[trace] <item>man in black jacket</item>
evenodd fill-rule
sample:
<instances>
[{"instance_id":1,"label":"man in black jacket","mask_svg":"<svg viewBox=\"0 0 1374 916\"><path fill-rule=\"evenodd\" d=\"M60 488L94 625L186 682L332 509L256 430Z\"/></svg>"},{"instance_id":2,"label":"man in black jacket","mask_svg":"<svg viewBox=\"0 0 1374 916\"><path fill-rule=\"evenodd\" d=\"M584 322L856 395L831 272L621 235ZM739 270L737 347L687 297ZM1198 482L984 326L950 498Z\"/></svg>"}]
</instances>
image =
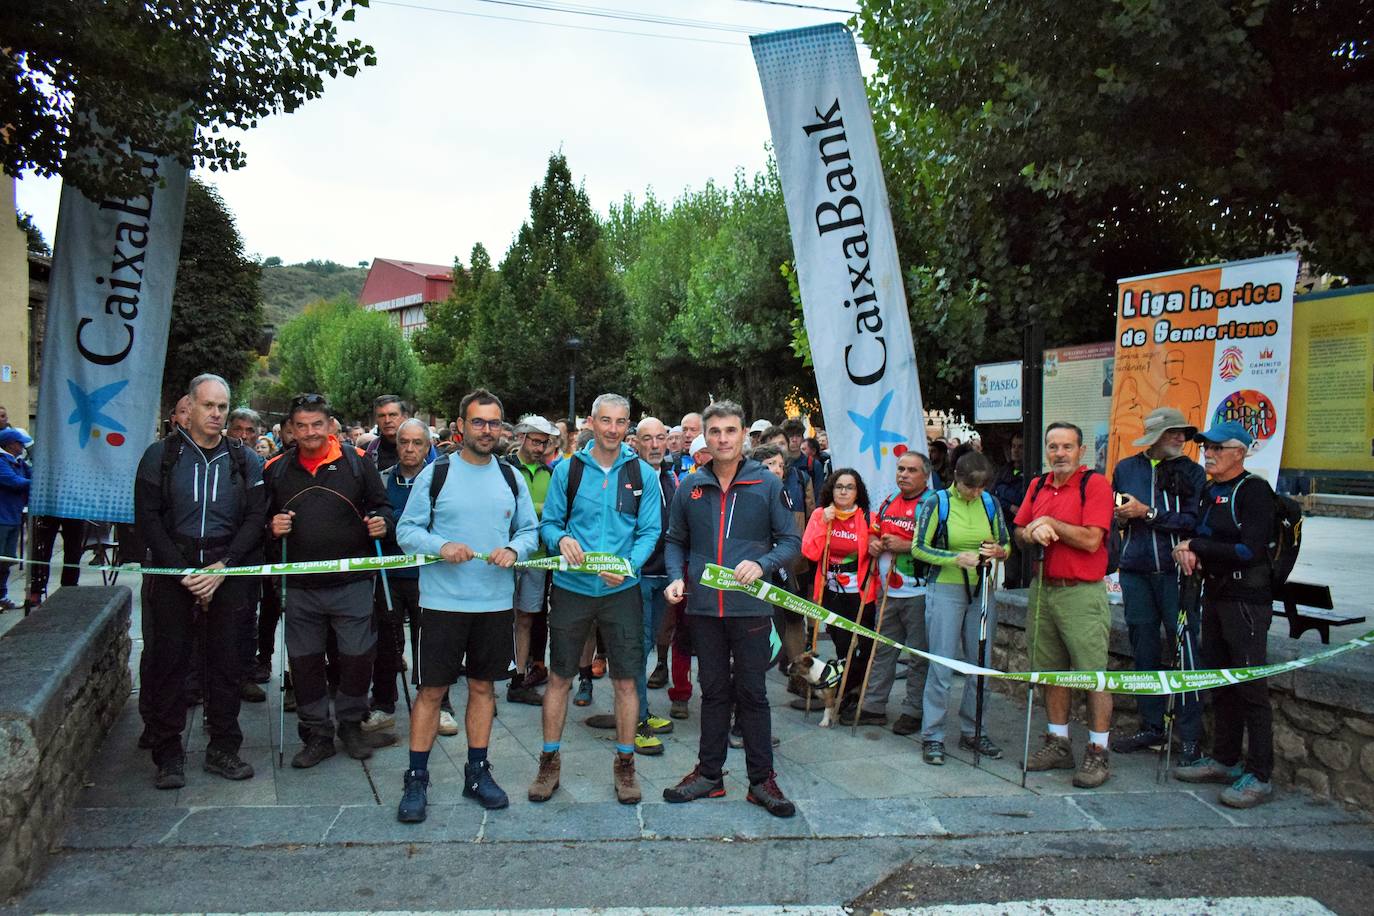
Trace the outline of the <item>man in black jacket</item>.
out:
<instances>
[{"instance_id":1,"label":"man in black jacket","mask_svg":"<svg viewBox=\"0 0 1374 916\"><path fill-rule=\"evenodd\" d=\"M1203 496L1196 536L1179 544L1172 553L1184 576L1201 569L1203 576L1202 668L1221 668L1265 665L1273 596L1268 547L1274 524L1274 493L1267 481L1246 471L1243 464L1253 440L1251 434L1238 422L1224 422L1199 435L1210 480ZM1174 770L1181 781L1229 783L1218 799L1230 807L1250 808L1272 798L1273 736L1268 681L1259 679L1216 689L1213 697L1214 741L1213 755Z\"/></svg>"},{"instance_id":2,"label":"man in black jacket","mask_svg":"<svg viewBox=\"0 0 1374 916\"><path fill-rule=\"evenodd\" d=\"M309 394L294 398L288 419L297 445L268 462L266 474L271 535L286 544L285 560L290 562L375 556L376 540L394 534L393 510L377 468L351 446L344 446L330 431L328 405L321 395ZM335 726L331 717L324 648L331 628L338 640L340 680L332 708L339 721L338 735L350 757L367 760L374 748L395 742L395 734L364 733L360 725L369 713L368 696L377 638L373 622L373 571L290 576L283 596L287 648L297 704L298 731L305 745L292 759L293 767L309 768L334 755Z\"/></svg>"},{"instance_id":3,"label":"man in black jacket","mask_svg":"<svg viewBox=\"0 0 1374 916\"><path fill-rule=\"evenodd\" d=\"M231 397L227 383L216 375L198 375L191 383L189 421L164 440L150 445L141 459L135 482L135 524L152 566L218 569L255 561L262 543L265 508L261 457L238 441L222 435ZM241 631L250 623L258 582L254 579L197 574L182 577L148 576L142 603L144 644L141 665L140 711L145 721L144 741L158 769L154 784L162 790L185 786L182 734L186 716L185 683L188 665L200 657L192 648L196 627L204 626L205 708L211 736L204 761L204 770L234 780L251 778L254 769L237 756L243 737L238 722L243 659L238 649Z\"/></svg>"},{"instance_id":4,"label":"man in black jacket","mask_svg":"<svg viewBox=\"0 0 1374 916\"><path fill-rule=\"evenodd\" d=\"M709 590L697 583L707 562L734 569L735 580L744 586L777 572L797 556L801 545L793 519L782 498L782 482L758 463L743 457L743 411L736 403L723 401L712 404L702 416L711 461L683 479L672 501L665 550L666 569L675 573L686 568L688 578L675 578L664 591L668 601L688 600L687 616L702 689L701 728L698 765L678 785L663 791L666 802L684 802L725 795L722 769L727 754L732 705L737 706L750 785L747 799L779 817L791 817L796 809L777 786L773 769L770 716L764 676L772 660L773 623L769 605L746 593Z\"/></svg>"}]
</instances>

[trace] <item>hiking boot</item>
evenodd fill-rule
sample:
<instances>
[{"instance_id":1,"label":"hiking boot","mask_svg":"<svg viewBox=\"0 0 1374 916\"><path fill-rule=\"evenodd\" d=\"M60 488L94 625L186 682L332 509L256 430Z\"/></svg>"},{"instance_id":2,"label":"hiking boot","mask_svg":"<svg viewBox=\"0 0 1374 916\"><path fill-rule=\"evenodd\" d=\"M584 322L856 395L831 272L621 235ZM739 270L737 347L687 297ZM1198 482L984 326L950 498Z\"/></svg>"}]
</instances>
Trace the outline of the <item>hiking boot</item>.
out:
<instances>
[{"instance_id":1,"label":"hiking boot","mask_svg":"<svg viewBox=\"0 0 1374 916\"><path fill-rule=\"evenodd\" d=\"M186 785L185 772L185 763L184 758L178 757L159 765L154 781L155 788L164 790L181 788Z\"/></svg>"},{"instance_id":2,"label":"hiking boot","mask_svg":"<svg viewBox=\"0 0 1374 916\"><path fill-rule=\"evenodd\" d=\"M505 808L509 803L508 795L498 786L491 774L491 765L487 759L474 763L466 763L464 770L464 787L461 794L465 797L475 798L483 808L491 810Z\"/></svg>"},{"instance_id":3,"label":"hiking boot","mask_svg":"<svg viewBox=\"0 0 1374 916\"><path fill-rule=\"evenodd\" d=\"M1143 750L1159 751L1163 748L1166 737L1163 731L1153 729L1147 727L1129 735L1114 737L1110 740L1110 750L1115 753L1128 754Z\"/></svg>"},{"instance_id":4,"label":"hiking boot","mask_svg":"<svg viewBox=\"0 0 1374 916\"><path fill-rule=\"evenodd\" d=\"M972 735L961 735L959 742L959 747L966 750L975 751L982 757L990 759L1002 759L1003 751L985 735L979 737L976 743Z\"/></svg>"},{"instance_id":5,"label":"hiking boot","mask_svg":"<svg viewBox=\"0 0 1374 916\"><path fill-rule=\"evenodd\" d=\"M365 760L371 757L374 749L394 745L397 740L395 733L364 733L360 723L352 722L341 722L339 726L339 738L347 754L354 759Z\"/></svg>"},{"instance_id":6,"label":"hiking boot","mask_svg":"<svg viewBox=\"0 0 1374 916\"><path fill-rule=\"evenodd\" d=\"M1173 770L1174 778L1187 783L1214 783L1233 784L1243 776L1243 768L1239 763L1229 766L1224 765L1210 757L1203 756L1189 764L1181 764Z\"/></svg>"},{"instance_id":7,"label":"hiking boot","mask_svg":"<svg viewBox=\"0 0 1374 916\"><path fill-rule=\"evenodd\" d=\"M19 606L7 597L0 598L0 611L17 610Z\"/></svg>"},{"instance_id":8,"label":"hiking boot","mask_svg":"<svg viewBox=\"0 0 1374 916\"><path fill-rule=\"evenodd\" d=\"M1194 765L1202 759L1202 755L1199 742L1193 741L1183 741L1181 743L1178 761L1178 767L1190 767Z\"/></svg>"},{"instance_id":9,"label":"hiking boot","mask_svg":"<svg viewBox=\"0 0 1374 916\"><path fill-rule=\"evenodd\" d=\"M396 723L394 713L379 709L372 709L367 716L361 723L361 729L367 733L393 728Z\"/></svg>"},{"instance_id":10,"label":"hiking boot","mask_svg":"<svg viewBox=\"0 0 1374 916\"><path fill-rule=\"evenodd\" d=\"M892 730L895 735L904 736L915 734L920 730L922 722L921 718L907 714L903 714L898 717L893 726Z\"/></svg>"},{"instance_id":11,"label":"hiking boot","mask_svg":"<svg viewBox=\"0 0 1374 916\"><path fill-rule=\"evenodd\" d=\"M922 760L927 764L936 766L940 766L944 765L946 757L945 750L945 744L941 741L927 740L922 742Z\"/></svg>"},{"instance_id":12,"label":"hiking boot","mask_svg":"<svg viewBox=\"0 0 1374 916\"><path fill-rule=\"evenodd\" d=\"M249 679L258 684L264 684L269 682L271 678L271 671L272 667L270 658L266 659L259 657L255 661L251 667L249 673Z\"/></svg>"},{"instance_id":13,"label":"hiking boot","mask_svg":"<svg viewBox=\"0 0 1374 916\"><path fill-rule=\"evenodd\" d=\"M857 725L870 725L885 726L888 720L884 712L863 711L858 714ZM850 726L855 725L854 707L847 707L840 716L840 724Z\"/></svg>"},{"instance_id":14,"label":"hiking boot","mask_svg":"<svg viewBox=\"0 0 1374 916\"><path fill-rule=\"evenodd\" d=\"M674 719L689 719L688 700L672 700L670 706L670 717Z\"/></svg>"},{"instance_id":15,"label":"hiking boot","mask_svg":"<svg viewBox=\"0 0 1374 916\"><path fill-rule=\"evenodd\" d=\"M508 702L534 706L542 706L543 697L539 692L523 682L518 686L513 683L508 689L506 698Z\"/></svg>"},{"instance_id":16,"label":"hiking boot","mask_svg":"<svg viewBox=\"0 0 1374 916\"><path fill-rule=\"evenodd\" d=\"M439 735L449 737L456 736L460 730L452 711L441 709L439 717L438 732Z\"/></svg>"},{"instance_id":17,"label":"hiking boot","mask_svg":"<svg viewBox=\"0 0 1374 916\"><path fill-rule=\"evenodd\" d=\"M226 779L236 781L249 779L255 774L252 766L233 753L213 748L208 748L202 768L205 772L219 775Z\"/></svg>"},{"instance_id":18,"label":"hiking boot","mask_svg":"<svg viewBox=\"0 0 1374 916\"><path fill-rule=\"evenodd\" d=\"M669 674L667 666L664 662L660 661L653 671L647 676L646 685L648 689L660 689L667 685Z\"/></svg>"},{"instance_id":19,"label":"hiking boot","mask_svg":"<svg viewBox=\"0 0 1374 916\"><path fill-rule=\"evenodd\" d=\"M333 738L326 736L312 736L297 754L293 756L291 763L293 768L311 768L323 761L335 755L336 751Z\"/></svg>"},{"instance_id":20,"label":"hiking boot","mask_svg":"<svg viewBox=\"0 0 1374 916\"><path fill-rule=\"evenodd\" d=\"M524 686L528 688L534 688L542 685L546 683L548 679L548 672L546 666L540 662L532 662L525 676L524 682Z\"/></svg>"},{"instance_id":21,"label":"hiking boot","mask_svg":"<svg viewBox=\"0 0 1374 916\"><path fill-rule=\"evenodd\" d=\"M618 801L623 804L638 804L641 800L641 791L636 776L634 758L633 754L624 755L616 753L613 765L613 776L616 795Z\"/></svg>"},{"instance_id":22,"label":"hiking boot","mask_svg":"<svg viewBox=\"0 0 1374 916\"><path fill-rule=\"evenodd\" d=\"M250 703L264 703L267 698L265 691L256 683L250 679L243 681L240 686L240 697L242 701Z\"/></svg>"},{"instance_id":23,"label":"hiking boot","mask_svg":"<svg viewBox=\"0 0 1374 916\"><path fill-rule=\"evenodd\" d=\"M671 803L683 803L705 798L717 798L726 796L726 789L721 776L713 779L704 776L695 768L675 786L664 790L663 795L665 801Z\"/></svg>"},{"instance_id":24,"label":"hiking boot","mask_svg":"<svg viewBox=\"0 0 1374 916\"><path fill-rule=\"evenodd\" d=\"M580 677L577 689L574 698L574 705L581 707L585 707L591 705L593 698L593 685L592 678L588 677Z\"/></svg>"},{"instance_id":25,"label":"hiking boot","mask_svg":"<svg viewBox=\"0 0 1374 916\"><path fill-rule=\"evenodd\" d=\"M1219 801L1229 807L1242 809L1251 808L1268 801L1273 797L1272 783L1262 781L1253 773L1246 772L1232 785L1221 791Z\"/></svg>"},{"instance_id":26,"label":"hiking boot","mask_svg":"<svg viewBox=\"0 0 1374 916\"><path fill-rule=\"evenodd\" d=\"M751 784L746 796L748 801L762 807L772 815L783 818L792 817L795 813L795 804L785 797L776 783L775 774L770 773L765 781Z\"/></svg>"},{"instance_id":27,"label":"hiking boot","mask_svg":"<svg viewBox=\"0 0 1374 916\"><path fill-rule=\"evenodd\" d=\"M613 713L604 713L590 716L584 720L584 724L591 728L603 730L611 730L616 728L616 721Z\"/></svg>"},{"instance_id":28,"label":"hiking boot","mask_svg":"<svg viewBox=\"0 0 1374 916\"><path fill-rule=\"evenodd\" d=\"M658 738L645 720L638 725L634 740L634 752L647 756L655 756L662 755L664 751L662 741Z\"/></svg>"},{"instance_id":29,"label":"hiking boot","mask_svg":"<svg viewBox=\"0 0 1374 916\"><path fill-rule=\"evenodd\" d=\"M288 686L283 692L283 712L293 712L297 711L297 707L294 688Z\"/></svg>"},{"instance_id":30,"label":"hiking boot","mask_svg":"<svg viewBox=\"0 0 1374 916\"><path fill-rule=\"evenodd\" d=\"M428 772L423 770L407 770L404 775L404 790L397 809L397 820L403 823L420 823L426 819Z\"/></svg>"},{"instance_id":31,"label":"hiking boot","mask_svg":"<svg viewBox=\"0 0 1374 916\"><path fill-rule=\"evenodd\" d=\"M1072 780L1073 785L1080 788L1097 788L1107 781L1110 775L1109 760L1109 754L1106 749L1090 743L1087 747L1081 763Z\"/></svg>"},{"instance_id":32,"label":"hiking boot","mask_svg":"<svg viewBox=\"0 0 1374 916\"><path fill-rule=\"evenodd\" d=\"M546 802L558 788L560 783L561 759L558 751L551 752L541 752L539 759L539 768L535 779L530 786L527 794L530 802Z\"/></svg>"},{"instance_id":33,"label":"hiking boot","mask_svg":"<svg viewBox=\"0 0 1374 916\"><path fill-rule=\"evenodd\" d=\"M669 719L650 714L646 719L647 724L654 734L671 734L674 730L674 723Z\"/></svg>"},{"instance_id":34,"label":"hiking boot","mask_svg":"<svg viewBox=\"0 0 1374 916\"><path fill-rule=\"evenodd\" d=\"M596 655L593 660L591 666L591 677L594 679L601 679L606 675L607 665L606 657L602 655Z\"/></svg>"},{"instance_id":35,"label":"hiking boot","mask_svg":"<svg viewBox=\"0 0 1374 916\"><path fill-rule=\"evenodd\" d=\"M1061 769L1075 769L1075 764L1070 739L1046 733L1041 748L1029 757L1025 768L1027 772Z\"/></svg>"}]
</instances>

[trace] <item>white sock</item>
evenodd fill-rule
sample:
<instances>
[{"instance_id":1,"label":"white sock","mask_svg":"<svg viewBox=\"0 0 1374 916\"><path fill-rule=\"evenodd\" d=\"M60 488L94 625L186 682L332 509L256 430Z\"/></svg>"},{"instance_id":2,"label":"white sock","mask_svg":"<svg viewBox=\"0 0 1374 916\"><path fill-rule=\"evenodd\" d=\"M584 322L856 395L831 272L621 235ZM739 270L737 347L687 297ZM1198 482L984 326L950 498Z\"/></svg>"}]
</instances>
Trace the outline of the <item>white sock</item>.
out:
<instances>
[{"instance_id":1,"label":"white sock","mask_svg":"<svg viewBox=\"0 0 1374 916\"><path fill-rule=\"evenodd\" d=\"M1108 748L1109 732L1098 732L1090 731L1090 743L1104 749Z\"/></svg>"},{"instance_id":2,"label":"white sock","mask_svg":"<svg viewBox=\"0 0 1374 916\"><path fill-rule=\"evenodd\" d=\"M1047 727L1050 735L1058 737L1069 738L1069 727L1067 723L1060 725L1049 723Z\"/></svg>"}]
</instances>

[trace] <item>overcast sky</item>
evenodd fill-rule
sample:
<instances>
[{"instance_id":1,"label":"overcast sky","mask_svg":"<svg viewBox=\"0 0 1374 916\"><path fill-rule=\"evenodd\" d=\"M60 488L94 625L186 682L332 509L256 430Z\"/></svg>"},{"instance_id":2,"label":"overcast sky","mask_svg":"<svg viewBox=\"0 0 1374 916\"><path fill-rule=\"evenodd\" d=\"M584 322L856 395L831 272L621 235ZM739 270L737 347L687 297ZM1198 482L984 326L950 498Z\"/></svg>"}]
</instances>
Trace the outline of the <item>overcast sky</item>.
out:
<instances>
[{"instance_id":1,"label":"overcast sky","mask_svg":"<svg viewBox=\"0 0 1374 916\"><path fill-rule=\"evenodd\" d=\"M845 20L843 13L809 11L745 0L594 0L515 0L516 4L534 3L730 25L747 31L689 28L529 9L483 0L373 0L350 31L376 47L379 65L328 83L323 97L241 135L249 164L236 173L200 173L222 191L251 253L296 262L319 257L349 264L382 256L446 264L480 240L499 261L528 212L528 191L541 180L550 154L561 148L595 208L602 212L629 191L640 197L648 186L664 199L712 179L728 183L738 167L752 173L764 165L769 126L746 34ZM59 182L26 178L18 184L18 208L31 212L51 243L56 222ZM803 5L854 9L856 0L796 0ZM594 29L672 35L673 39L611 33Z\"/></svg>"}]
</instances>

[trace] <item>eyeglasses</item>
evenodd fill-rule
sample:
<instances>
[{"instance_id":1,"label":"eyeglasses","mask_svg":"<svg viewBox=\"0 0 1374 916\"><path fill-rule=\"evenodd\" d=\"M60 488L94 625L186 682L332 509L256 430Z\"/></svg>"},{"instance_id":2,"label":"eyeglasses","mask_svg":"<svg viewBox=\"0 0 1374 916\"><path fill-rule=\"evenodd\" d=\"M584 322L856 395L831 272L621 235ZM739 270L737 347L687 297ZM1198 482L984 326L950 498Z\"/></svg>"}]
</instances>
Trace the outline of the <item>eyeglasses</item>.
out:
<instances>
[{"instance_id":1,"label":"eyeglasses","mask_svg":"<svg viewBox=\"0 0 1374 916\"><path fill-rule=\"evenodd\" d=\"M1209 443L1205 443L1203 446L1203 452L1218 452L1230 449L1239 449L1244 450L1246 446L1237 446Z\"/></svg>"},{"instance_id":2,"label":"eyeglasses","mask_svg":"<svg viewBox=\"0 0 1374 916\"><path fill-rule=\"evenodd\" d=\"M490 420L479 418L465 420L465 424L471 427L474 431L489 430L498 430L503 426L503 421L499 419Z\"/></svg>"},{"instance_id":3,"label":"eyeglasses","mask_svg":"<svg viewBox=\"0 0 1374 916\"><path fill-rule=\"evenodd\" d=\"M831 488L835 491L853 491L857 490L857 485L852 483L837 483Z\"/></svg>"},{"instance_id":4,"label":"eyeglasses","mask_svg":"<svg viewBox=\"0 0 1374 916\"><path fill-rule=\"evenodd\" d=\"M548 437L538 437L527 435L524 440L527 445L536 448L543 448L547 446L550 441Z\"/></svg>"}]
</instances>

